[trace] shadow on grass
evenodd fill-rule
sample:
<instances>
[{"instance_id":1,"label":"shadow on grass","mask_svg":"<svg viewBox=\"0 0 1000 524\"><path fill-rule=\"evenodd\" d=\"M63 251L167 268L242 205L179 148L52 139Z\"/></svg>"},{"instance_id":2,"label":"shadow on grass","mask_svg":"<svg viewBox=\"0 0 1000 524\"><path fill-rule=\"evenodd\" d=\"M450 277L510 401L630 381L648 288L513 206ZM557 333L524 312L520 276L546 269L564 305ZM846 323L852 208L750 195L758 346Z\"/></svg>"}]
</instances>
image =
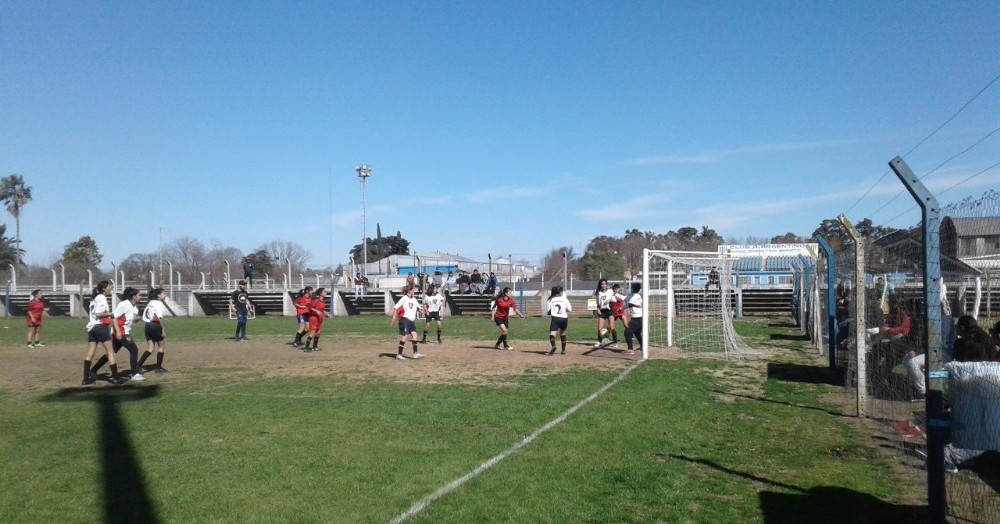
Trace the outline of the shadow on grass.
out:
<instances>
[{"instance_id":1,"label":"shadow on grass","mask_svg":"<svg viewBox=\"0 0 1000 524\"><path fill-rule=\"evenodd\" d=\"M837 417L856 418L854 416L818 407L804 405L768 399L766 398L747 395L743 395L735 393L718 390L714 390L716 394L756 401L777 404L802 409L818 411Z\"/></svg>"},{"instance_id":2,"label":"shadow on grass","mask_svg":"<svg viewBox=\"0 0 1000 524\"><path fill-rule=\"evenodd\" d=\"M768 379L780 380L787 382L794 382L814 384L823 384L835 386L843 386L843 372L838 372L836 369L825 366L808 365L784 363L769 363L767 367L767 375Z\"/></svg>"},{"instance_id":3,"label":"shadow on grass","mask_svg":"<svg viewBox=\"0 0 1000 524\"><path fill-rule=\"evenodd\" d=\"M771 340L794 341L810 341L811 337L807 334L789 334L773 333L768 336Z\"/></svg>"},{"instance_id":4,"label":"shadow on grass","mask_svg":"<svg viewBox=\"0 0 1000 524\"><path fill-rule=\"evenodd\" d=\"M856 523L860 522L875 523L919 523L928 521L926 506L891 504L868 494L845 488L833 486L821 486L808 489L731 469L707 460L671 454L671 458L701 465L723 473L775 488L782 491L760 491L759 500L763 522L770 524L797 524L802 522L819 523Z\"/></svg>"},{"instance_id":5,"label":"shadow on grass","mask_svg":"<svg viewBox=\"0 0 1000 524\"><path fill-rule=\"evenodd\" d=\"M146 400L158 396L159 386L155 385L136 387L127 385L118 387L90 387L66 388L42 398L48 402L93 402L97 404L100 430L99 449L102 468L102 491L104 498L104 522L112 524L139 523L159 523L155 505L149 495L142 470L130 441L128 430L123 421L118 407L120 403Z\"/></svg>"}]
</instances>

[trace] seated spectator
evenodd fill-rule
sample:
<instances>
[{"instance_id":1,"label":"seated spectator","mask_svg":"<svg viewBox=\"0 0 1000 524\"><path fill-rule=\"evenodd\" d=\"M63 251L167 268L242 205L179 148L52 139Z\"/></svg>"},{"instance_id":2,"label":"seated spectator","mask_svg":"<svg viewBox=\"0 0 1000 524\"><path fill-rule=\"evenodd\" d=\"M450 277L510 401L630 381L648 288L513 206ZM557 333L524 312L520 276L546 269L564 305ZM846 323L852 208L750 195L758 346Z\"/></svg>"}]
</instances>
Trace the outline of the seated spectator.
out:
<instances>
[{"instance_id":1,"label":"seated spectator","mask_svg":"<svg viewBox=\"0 0 1000 524\"><path fill-rule=\"evenodd\" d=\"M482 294L484 283L482 275L478 269L474 269L470 277L470 292L478 294Z\"/></svg>"},{"instance_id":2,"label":"seated spectator","mask_svg":"<svg viewBox=\"0 0 1000 524\"><path fill-rule=\"evenodd\" d=\"M445 281L445 285L444 289L449 292L457 288L457 279L453 272L449 271L447 275L447 279Z\"/></svg>"},{"instance_id":3,"label":"seated spectator","mask_svg":"<svg viewBox=\"0 0 1000 524\"><path fill-rule=\"evenodd\" d=\"M483 293L492 296L496 294L496 291L499 286L499 281L494 272L490 272L489 277L487 281L486 287Z\"/></svg>"},{"instance_id":4,"label":"seated spectator","mask_svg":"<svg viewBox=\"0 0 1000 524\"><path fill-rule=\"evenodd\" d=\"M953 344L954 348L945 348L944 354L955 354L955 359L959 360L959 351L963 353L962 359L966 358L967 351L964 347L964 339L979 329L974 317L966 315L959 318L954 328L955 340L948 345ZM921 396L926 395L926 385L924 369L926 365L926 354L918 354L914 351L910 351L906 356L904 363L913 386Z\"/></svg>"},{"instance_id":5,"label":"seated spectator","mask_svg":"<svg viewBox=\"0 0 1000 524\"><path fill-rule=\"evenodd\" d=\"M468 294L470 291L469 287L470 285L470 278L467 272L461 271L456 281L458 288L459 294Z\"/></svg>"}]
</instances>

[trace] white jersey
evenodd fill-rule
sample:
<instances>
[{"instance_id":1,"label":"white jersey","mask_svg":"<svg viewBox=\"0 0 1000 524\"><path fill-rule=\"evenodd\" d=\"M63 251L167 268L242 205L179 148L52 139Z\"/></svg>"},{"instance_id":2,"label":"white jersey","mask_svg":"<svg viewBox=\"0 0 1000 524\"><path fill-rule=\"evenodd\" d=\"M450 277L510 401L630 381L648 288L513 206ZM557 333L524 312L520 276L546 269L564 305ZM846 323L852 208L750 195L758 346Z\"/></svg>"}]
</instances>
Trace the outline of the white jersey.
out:
<instances>
[{"instance_id":1,"label":"white jersey","mask_svg":"<svg viewBox=\"0 0 1000 524\"><path fill-rule=\"evenodd\" d=\"M570 302L563 294L555 297L550 298L547 303L547 313L553 317L560 318L568 318L568 314L573 310Z\"/></svg>"},{"instance_id":2,"label":"white jersey","mask_svg":"<svg viewBox=\"0 0 1000 524\"><path fill-rule=\"evenodd\" d=\"M107 296L103 295L96 295L91 301L89 305L89 318L85 329L88 331L97 325L101 324L102 322L98 315L110 312Z\"/></svg>"},{"instance_id":3,"label":"white jersey","mask_svg":"<svg viewBox=\"0 0 1000 524\"><path fill-rule=\"evenodd\" d=\"M428 313L442 312L441 311L444 305L445 301L444 297L439 294L432 295L425 295L423 298L423 304L426 308Z\"/></svg>"},{"instance_id":4,"label":"white jersey","mask_svg":"<svg viewBox=\"0 0 1000 524\"><path fill-rule=\"evenodd\" d=\"M142 319L145 322L160 322L161 320L167 313L165 304L161 301L157 300L150 300L143 312Z\"/></svg>"},{"instance_id":5,"label":"white jersey","mask_svg":"<svg viewBox=\"0 0 1000 524\"><path fill-rule=\"evenodd\" d=\"M122 324L123 333L129 336L134 320L138 317L139 313L138 308L129 300L120 301L113 314L116 323L119 318L125 317L124 323Z\"/></svg>"},{"instance_id":6,"label":"white jersey","mask_svg":"<svg viewBox=\"0 0 1000 524\"><path fill-rule=\"evenodd\" d=\"M629 295L626 302L628 306L629 312L632 318L643 318L643 298L641 294L637 293L634 293Z\"/></svg>"},{"instance_id":7,"label":"white jersey","mask_svg":"<svg viewBox=\"0 0 1000 524\"><path fill-rule=\"evenodd\" d=\"M401 317L412 321L416 321L417 312L420 305L416 298L407 296L403 296L394 306L394 310L399 312L401 307L402 309Z\"/></svg>"},{"instance_id":8,"label":"white jersey","mask_svg":"<svg viewBox=\"0 0 1000 524\"><path fill-rule=\"evenodd\" d=\"M614 290L608 289L604 291L599 291L597 294L597 301L598 309L611 309L611 303L615 301L614 294Z\"/></svg>"}]
</instances>

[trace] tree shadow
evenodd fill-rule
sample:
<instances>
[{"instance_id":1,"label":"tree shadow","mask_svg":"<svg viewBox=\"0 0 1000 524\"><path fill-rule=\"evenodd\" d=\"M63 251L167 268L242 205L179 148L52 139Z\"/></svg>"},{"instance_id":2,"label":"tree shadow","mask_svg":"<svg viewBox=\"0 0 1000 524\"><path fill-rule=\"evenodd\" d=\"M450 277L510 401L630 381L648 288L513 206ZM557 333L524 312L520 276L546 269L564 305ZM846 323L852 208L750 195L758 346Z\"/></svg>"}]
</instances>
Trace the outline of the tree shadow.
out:
<instances>
[{"instance_id":1,"label":"tree shadow","mask_svg":"<svg viewBox=\"0 0 1000 524\"><path fill-rule=\"evenodd\" d=\"M837 417L851 418L855 418L854 416L835 411L833 411L819 407L796 404L782 401L778 401L766 398L740 394L736 393L723 391L719 390L715 390L716 394L756 401L770 403L803 409L818 411Z\"/></svg>"},{"instance_id":2,"label":"tree shadow","mask_svg":"<svg viewBox=\"0 0 1000 524\"><path fill-rule=\"evenodd\" d=\"M711 468L723 473L772 487L779 491L760 491L759 501L763 522L770 524L795 524L806 522L815 524L868 523L900 523L917 524L928 522L927 506L901 505L888 503L870 495L846 488L831 486L819 486L808 489L731 469L707 460L671 454L671 458Z\"/></svg>"},{"instance_id":3,"label":"tree shadow","mask_svg":"<svg viewBox=\"0 0 1000 524\"><path fill-rule=\"evenodd\" d=\"M813 384L822 384L834 386L843 386L843 373L827 366L822 366L782 363L769 363L767 367L767 373L768 379L780 380L787 382L795 382Z\"/></svg>"},{"instance_id":4,"label":"tree shadow","mask_svg":"<svg viewBox=\"0 0 1000 524\"><path fill-rule=\"evenodd\" d=\"M149 495L143 472L129 438L129 432L123 421L118 405L123 402L145 401L158 395L159 385L136 387L127 385L118 387L66 388L45 396L42 400L48 402L93 402L97 404L100 430L99 449L101 464L102 488L104 512L104 522L111 524L142 523L159 523L155 504Z\"/></svg>"}]
</instances>

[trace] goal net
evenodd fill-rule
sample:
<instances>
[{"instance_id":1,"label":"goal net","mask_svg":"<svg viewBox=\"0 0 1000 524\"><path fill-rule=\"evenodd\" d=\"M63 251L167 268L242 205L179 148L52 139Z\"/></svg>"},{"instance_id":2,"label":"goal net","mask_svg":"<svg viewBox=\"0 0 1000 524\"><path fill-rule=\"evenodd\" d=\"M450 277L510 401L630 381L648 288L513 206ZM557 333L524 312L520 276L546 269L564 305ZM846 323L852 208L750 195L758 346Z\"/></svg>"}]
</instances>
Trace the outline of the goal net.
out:
<instances>
[{"instance_id":1,"label":"goal net","mask_svg":"<svg viewBox=\"0 0 1000 524\"><path fill-rule=\"evenodd\" d=\"M728 358L744 359L760 357L759 353L744 342L735 332L733 320L737 297L734 291L733 265L737 259L715 253L699 252L655 251L646 249L644 253L642 282L645 306L643 333L644 357L648 357L647 347L674 347L688 353L723 354Z\"/></svg>"}]
</instances>

